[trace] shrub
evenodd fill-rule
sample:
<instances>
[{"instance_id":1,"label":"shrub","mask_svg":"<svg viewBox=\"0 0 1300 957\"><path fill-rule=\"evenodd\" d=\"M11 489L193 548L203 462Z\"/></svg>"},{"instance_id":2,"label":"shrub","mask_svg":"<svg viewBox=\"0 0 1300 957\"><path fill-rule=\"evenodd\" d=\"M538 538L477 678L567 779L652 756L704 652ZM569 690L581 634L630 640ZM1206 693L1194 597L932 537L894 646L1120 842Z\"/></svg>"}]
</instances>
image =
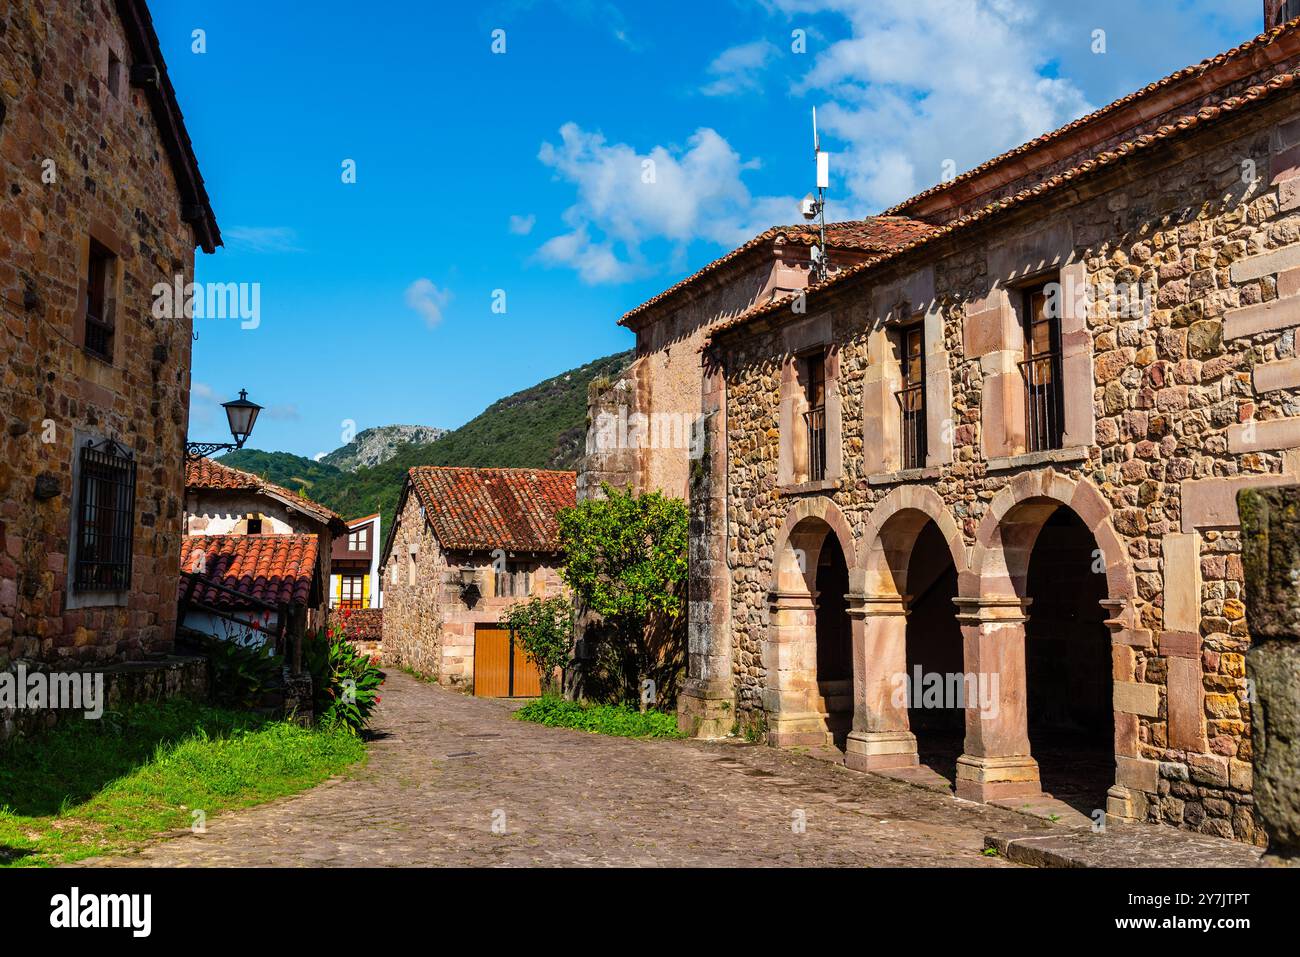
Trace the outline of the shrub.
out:
<instances>
[{"instance_id":1,"label":"shrub","mask_svg":"<svg viewBox=\"0 0 1300 957\"><path fill-rule=\"evenodd\" d=\"M372 712L381 699L377 691L384 681L382 672L367 655L361 653L334 628L304 640L304 665L312 677L313 705L317 720L325 727L339 726L357 735L368 725Z\"/></svg>"},{"instance_id":2,"label":"shrub","mask_svg":"<svg viewBox=\"0 0 1300 957\"><path fill-rule=\"evenodd\" d=\"M540 672L543 694L555 692L555 672L569 664L573 642L573 609L571 603L563 597L542 598L534 597L512 606L506 613L505 622L514 632L528 659L536 665Z\"/></svg>"},{"instance_id":3,"label":"shrub","mask_svg":"<svg viewBox=\"0 0 1300 957\"><path fill-rule=\"evenodd\" d=\"M684 593L687 575L687 543L688 517L685 503L658 493L621 492L603 482L604 498L587 500L559 514L561 546L566 558L561 572L579 607L600 617L599 626L587 629L605 648L597 653L597 662L620 674L619 699L646 704L641 682L648 679L654 683L653 702L671 703L683 664Z\"/></svg>"},{"instance_id":4,"label":"shrub","mask_svg":"<svg viewBox=\"0 0 1300 957\"><path fill-rule=\"evenodd\" d=\"M563 727L606 735L641 738L682 738L674 716L658 711L639 711L625 704L593 704L570 701L556 695L546 695L515 712L514 718L553 727Z\"/></svg>"},{"instance_id":5,"label":"shrub","mask_svg":"<svg viewBox=\"0 0 1300 957\"><path fill-rule=\"evenodd\" d=\"M202 650L209 663L212 699L216 704L226 707L251 710L266 706L266 696L282 687L283 657L274 653L270 640L262 640L250 630L245 630L241 635L228 631L224 637L204 636L198 639Z\"/></svg>"}]
</instances>

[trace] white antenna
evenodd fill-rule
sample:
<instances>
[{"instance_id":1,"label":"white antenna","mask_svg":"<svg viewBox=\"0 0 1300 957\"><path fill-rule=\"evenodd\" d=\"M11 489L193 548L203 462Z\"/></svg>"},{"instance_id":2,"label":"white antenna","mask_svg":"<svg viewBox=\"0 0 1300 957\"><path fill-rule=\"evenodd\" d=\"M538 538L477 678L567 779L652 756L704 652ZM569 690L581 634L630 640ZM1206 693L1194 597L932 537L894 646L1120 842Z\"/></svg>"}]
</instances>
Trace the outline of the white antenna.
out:
<instances>
[{"instance_id":1,"label":"white antenna","mask_svg":"<svg viewBox=\"0 0 1300 957\"><path fill-rule=\"evenodd\" d=\"M801 211L807 220L819 219L820 229L820 244L812 250L812 258L813 271L816 281L823 281L827 278L829 270L829 261L827 255L825 229L825 192L829 185L829 154L821 151L816 115L815 105L812 110L814 151L816 163L816 184L819 196L815 201L809 193L801 204Z\"/></svg>"}]
</instances>

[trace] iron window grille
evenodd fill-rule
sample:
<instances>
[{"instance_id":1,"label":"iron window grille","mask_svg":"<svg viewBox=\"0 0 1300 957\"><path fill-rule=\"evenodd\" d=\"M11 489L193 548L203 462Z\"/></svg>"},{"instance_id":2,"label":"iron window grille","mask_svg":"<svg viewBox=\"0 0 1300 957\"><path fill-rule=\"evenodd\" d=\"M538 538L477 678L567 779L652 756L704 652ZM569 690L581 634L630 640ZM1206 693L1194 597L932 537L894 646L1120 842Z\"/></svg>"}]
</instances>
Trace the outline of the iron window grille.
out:
<instances>
[{"instance_id":1,"label":"iron window grille","mask_svg":"<svg viewBox=\"0 0 1300 957\"><path fill-rule=\"evenodd\" d=\"M1062 448L1064 418L1059 315L1056 307L1059 297L1052 297L1045 286L1026 291L1024 302L1024 323L1025 357L1019 364L1025 382L1026 452L1033 452Z\"/></svg>"},{"instance_id":2,"label":"iron window grille","mask_svg":"<svg viewBox=\"0 0 1300 957\"><path fill-rule=\"evenodd\" d=\"M97 445L91 440L80 449L80 473L76 544L77 548L73 589L77 592L114 592L128 589L132 572L136 463L131 452L112 440L105 440Z\"/></svg>"},{"instance_id":3,"label":"iron window grille","mask_svg":"<svg viewBox=\"0 0 1300 957\"><path fill-rule=\"evenodd\" d=\"M826 464L825 362L824 355L818 355L807 357L805 371L805 395L808 409L803 413L807 442L807 481L819 481L825 478Z\"/></svg>"},{"instance_id":4,"label":"iron window grille","mask_svg":"<svg viewBox=\"0 0 1300 957\"><path fill-rule=\"evenodd\" d=\"M924 344L923 326L915 326L901 331L903 349L901 387L895 394L900 407L900 424L901 466L904 470L922 468L926 465L927 447L926 417L924 388L925 384Z\"/></svg>"}]
</instances>

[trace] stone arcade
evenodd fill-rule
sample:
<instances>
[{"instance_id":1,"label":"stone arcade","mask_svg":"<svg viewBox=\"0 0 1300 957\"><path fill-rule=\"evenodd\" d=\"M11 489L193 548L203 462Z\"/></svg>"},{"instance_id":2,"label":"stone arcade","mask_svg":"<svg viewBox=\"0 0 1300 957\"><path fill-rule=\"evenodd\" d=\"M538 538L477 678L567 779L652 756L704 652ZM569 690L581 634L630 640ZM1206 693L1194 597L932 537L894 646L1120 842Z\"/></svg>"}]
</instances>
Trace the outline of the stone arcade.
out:
<instances>
[{"instance_id":1,"label":"stone arcade","mask_svg":"<svg viewBox=\"0 0 1300 957\"><path fill-rule=\"evenodd\" d=\"M692 513L689 675L679 709L682 728L705 737L758 723L773 746L838 744L854 769L891 771L928 764L970 800L1026 800L1046 791L1117 820L1155 821L1259 844L1264 838L1253 811L1246 627L1237 490L1295 482L1300 465L1300 364L1293 339L1300 322L1300 30L1293 22L1166 79L865 221L855 248L867 249L873 228L890 234L806 290L806 269L764 282L762 270L780 271L780 248L751 275L736 272L746 246L625 317L638 334L637 365L614 392L592 394L594 410L626 402L645 412L686 410L676 393L643 384L699 355L705 457L687 473ZM996 678L996 707L928 708L895 693L898 677L922 673ZM589 459L588 472L656 485L654 460Z\"/></svg>"}]
</instances>

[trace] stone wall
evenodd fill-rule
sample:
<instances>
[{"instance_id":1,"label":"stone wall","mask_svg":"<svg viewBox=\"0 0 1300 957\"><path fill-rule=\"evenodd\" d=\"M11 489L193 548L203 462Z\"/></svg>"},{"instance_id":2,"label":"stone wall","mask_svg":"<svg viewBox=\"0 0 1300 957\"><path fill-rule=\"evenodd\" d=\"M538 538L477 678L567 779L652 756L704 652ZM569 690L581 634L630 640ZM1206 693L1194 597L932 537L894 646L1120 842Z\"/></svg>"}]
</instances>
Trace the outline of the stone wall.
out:
<instances>
[{"instance_id":1,"label":"stone wall","mask_svg":"<svg viewBox=\"0 0 1300 957\"><path fill-rule=\"evenodd\" d=\"M842 413L843 478L814 492L780 487L782 375L790 355L780 320L721 339L717 347L726 367L726 557L732 571L730 621L716 620L710 636L692 637L692 654L726 642L731 648L735 703L741 714L779 714L775 667L788 667L772 636L801 613L773 598L792 528L816 515L845 539L856 596L870 604L888 577L888 518L904 511L930 515L945 533L961 573L961 594L985 610L1010 572L998 564L1010 553L1008 521L1030 524L1025 509L1038 500L1073 508L1095 536L1107 583L1115 694L1116 785L1111 813L1249 841L1259 841L1252 805L1250 720L1244 657L1250 643L1245 616L1240 532L1232 495L1243 485L1293 482L1300 410L1293 330L1300 325L1299 207L1290 188L1299 101L1290 96L1240 121L1208 127L1170 149L1129 160L1114 179L1097 178L932 246L833 299L809 301L809 316L826 309ZM1149 314L1124 317L1100 302L1081 318L1085 388L1070 395L1087 416L1087 442L1057 455L988 457L989 430L1002 427L983 403L1001 371L997 352L969 346L1005 314L1006 289L1042 268L1058 268L1097 288L1109 282L1145 284L1154 300ZM864 463L864 415L876 287L905 286L918 270L933 270L934 303L910 303L939 313L951 391L949 460L911 476L873 476ZM968 649L985 647L1000 625L976 614L963 622Z\"/></svg>"},{"instance_id":2,"label":"stone wall","mask_svg":"<svg viewBox=\"0 0 1300 957\"><path fill-rule=\"evenodd\" d=\"M111 52L122 65L131 62L112 4L48 3L14 0L0 16L0 176L5 192L0 218L0 350L6 355L0 393L5 445L0 474L0 666L17 657L50 661L108 661L163 651L173 642L184 478L183 450L188 416L191 327L189 319L154 319L153 284L192 278L194 238L190 227L180 221L181 204L172 169L143 94L123 78L115 94L106 86ZM137 466L133 575L128 592L104 604L67 607L73 466L78 437L111 438L133 452ZM112 364L82 350L81 296L92 237L118 256L109 296L117 330Z\"/></svg>"}]
</instances>

